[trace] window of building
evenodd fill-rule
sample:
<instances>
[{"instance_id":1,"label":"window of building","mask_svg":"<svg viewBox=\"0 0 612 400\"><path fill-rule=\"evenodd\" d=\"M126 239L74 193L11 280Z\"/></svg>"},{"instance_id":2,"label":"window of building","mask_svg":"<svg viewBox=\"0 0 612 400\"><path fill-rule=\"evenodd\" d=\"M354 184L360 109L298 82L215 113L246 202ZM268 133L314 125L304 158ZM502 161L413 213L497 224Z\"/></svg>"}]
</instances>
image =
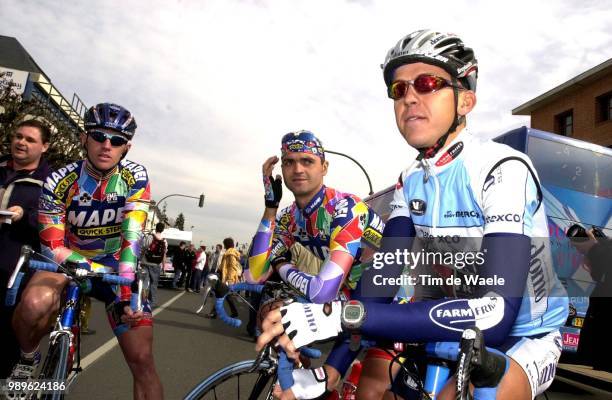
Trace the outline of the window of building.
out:
<instances>
[{"instance_id":1,"label":"window of building","mask_svg":"<svg viewBox=\"0 0 612 400\"><path fill-rule=\"evenodd\" d=\"M573 132L573 110L569 110L555 116L555 133L565 136L571 136Z\"/></svg>"},{"instance_id":2,"label":"window of building","mask_svg":"<svg viewBox=\"0 0 612 400\"><path fill-rule=\"evenodd\" d=\"M597 112L596 121L599 122L603 122L612 120L612 92L609 92L596 98L596 108Z\"/></svg>"}]
</instances>

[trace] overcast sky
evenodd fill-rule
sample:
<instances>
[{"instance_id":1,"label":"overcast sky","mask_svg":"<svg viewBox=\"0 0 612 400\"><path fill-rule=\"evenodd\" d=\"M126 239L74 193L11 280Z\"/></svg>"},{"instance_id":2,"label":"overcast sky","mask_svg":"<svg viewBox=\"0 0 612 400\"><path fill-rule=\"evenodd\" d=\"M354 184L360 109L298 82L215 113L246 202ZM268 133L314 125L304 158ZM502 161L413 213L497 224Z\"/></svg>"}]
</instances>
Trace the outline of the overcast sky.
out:
<instances>
[{"instance_id":1,"label":"overcast sky","mask_svg":"<svg viewBox=\"0 0 612 400\"><path fill-rule=\"evenodd\" d=\"M227 0L179 1L52 1L0 0L0 35L15 36L68 100L74 92L89 106L106 100L118 103L133 111L139 127L128 159L142 163L148 169L154 200L174 192L191 195L207 194L204 209L197 208L197 200L174 198L168 200L168 215L185 214L187 228L193 225L195 241L210 244L230 235L242 242L249 240L256 228L263 208L260 166L266 157L279 153L281 135L291 130L310 129L321 138L326 148L350 154L364 165L371 177L375 192L391 185L415 155L396 130L391 101L387 99L380 66L388 49L406 34L423 27L456 33L475 50L479 62L478 105L468 119L471 133L491 137L529 123L529 118L510 115L512 109L612 57L612 1L484 1L470 0L440 1L233 1ZM365 197L369 190L362 172L348 160L331 155L327 185ZM286 190L282 205L293 200Z\"/></svg>"}]
</instances>

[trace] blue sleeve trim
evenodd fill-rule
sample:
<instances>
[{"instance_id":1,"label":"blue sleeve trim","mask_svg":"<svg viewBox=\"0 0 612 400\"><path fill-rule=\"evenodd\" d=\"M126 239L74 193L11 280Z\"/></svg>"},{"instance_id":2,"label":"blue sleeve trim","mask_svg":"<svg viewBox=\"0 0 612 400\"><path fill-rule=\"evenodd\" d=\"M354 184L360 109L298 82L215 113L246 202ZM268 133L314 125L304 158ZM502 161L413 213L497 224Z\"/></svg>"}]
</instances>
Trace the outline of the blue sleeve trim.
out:
<instances>
[{"instance_id":1,"label":"blue sleeve trim","mask_svg":"<svg viewBox=\"0 0 612 400\"><path fill-rule=\"evenodd\" d=\"M484 332L487 346L495 346L504 342L513 326L521 304L529 269L530 253L530 239L523 235L498 233L485 236L483 246L487 254L480 272L481 277L491 277L495 275L505 280L505 285L490 286L486 285L480 286L475 299L450 299L430 300L404 304L381 304L377 302L365 301L366 319L361 332L366 336L377 339L412 342L459 341L463 330L472 326L477 326Z\"/></svg>"},{"instance_id":2,"label":"blue sleeve trim","mask_svg":"<svg viewBox=\"0 0 612 400\"><path fill-rule=\"evenodd\" d=\"M358 355L361 349L352 352L349 348L349 343L342 337L338 340L337 340L325 363L326 364L336 369L342 377L346 373L354 360Z\"/></svg>"}]
</instances>

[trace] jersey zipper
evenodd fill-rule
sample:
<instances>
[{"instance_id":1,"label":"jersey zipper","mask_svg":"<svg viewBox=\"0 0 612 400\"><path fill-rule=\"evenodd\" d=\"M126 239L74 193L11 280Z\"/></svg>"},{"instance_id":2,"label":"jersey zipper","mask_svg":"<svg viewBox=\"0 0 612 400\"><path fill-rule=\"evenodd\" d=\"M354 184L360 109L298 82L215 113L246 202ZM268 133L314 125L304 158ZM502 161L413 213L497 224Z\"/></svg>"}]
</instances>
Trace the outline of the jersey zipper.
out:
<instances>
[{"instance_id":1,"label":"jersey zipper","mask_svg":"<svg viewBox=\"0 0 612 400\"><path fill-rule=\"evenodd\" d=\"M436 174L432 171L432 167L427 159L423 159L423 165L425 174L424 179L424 183L427 183L429 179L432 179L434 184L434 200L432 214L432 235L436 236L435 235L435 231L437 227L437 223L439 211L439 185L439 181Z\"/></svg>"}]
</instances>

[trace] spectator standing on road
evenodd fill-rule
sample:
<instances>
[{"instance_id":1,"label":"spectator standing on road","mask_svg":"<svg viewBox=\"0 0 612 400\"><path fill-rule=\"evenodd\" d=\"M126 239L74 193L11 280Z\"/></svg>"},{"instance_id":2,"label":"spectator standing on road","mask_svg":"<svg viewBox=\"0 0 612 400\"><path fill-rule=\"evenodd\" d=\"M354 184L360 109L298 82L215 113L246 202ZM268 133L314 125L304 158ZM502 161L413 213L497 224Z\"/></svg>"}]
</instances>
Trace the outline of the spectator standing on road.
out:
<instances>
[{"instance_id":1,"label":"spectator standing on road","mask_svg":"<svg viewBox=\"0 0 612 400\"><path fill-rule=\"evenodd\" d=\"M589 304L581 331L578 352L596 370L612 372L612 347L608 342L608 332L606 328L609 319L612 306L612 278L610 274L612 255L612 240L605 238L596 239L593 230L586 230L587 238L583 241L574 240L570 242L580 253L584 254L584 262L589 267L591 276L596 285L589 298Z\"/></svg>"},{"instance_id":2,"label":"spectator standing on road","mask_svg":"<svg viewBox=\"0 0 612 400\"><path fill-rule=\"evenodd\" d=\"M223 283L229 285L240 282L242 274L242 268L239 263L240 259L240 254L234 246L234 242L232 238L225 238L223 242L225 250L222 254L221 260L218 271L220 276L218 283L219 284ZM226 301L230 307L231 315L234 318L238 316L238 312L232 296L227 296ZM213 311L206 316L210 318L216 318L216 311L213 306Z\"/></svg>"},{"instance_id":3,"label":"spectator standing on road","mask_svg":"<svg viewBox=\"0 0 612 400\"><path fill-rule=\"evenodd\" d=\"M165 227L164 223L161 222L156 224L154 233L145 236L142 248L141 263L146 272L145 279L145 286L148 286L148 297L151 303L151 307L157 307L157 290L160 274L166 259L167 251L168 247L167 242L162 235Z\"/></svg>"},{"instance_id":4,"label":"spectator standing on road","mask_svg":"<svg viewBox=\"0 0 612 400\"><path fill-rule=\"evenodd\" d=\"M6 210L16 213L10 217L10 223L0 223L0 297L1 301L0 310L0 324L5 328L0 329L0 339L4 349L2 360L0 364L0 376L4 377L10 374L11 368L20 358L19 346L16 340L10 323L14 305L5 305L5 299L7 283L18 260L21 246L27 244L39 252L40 248L38 233L38 200L40 196L43 181L49 172L49 167L43 155L48 150L51 133L48 127L38 120L28 120L18 124L11 138L10 147L11 155L0 156L0 210ZM22 283L21 287L26 286Z\"/></svg>"},{"instance_id":5,"label":"spectator standing on road","mask_svg":"<svg viewBox=\"0 0 612 400\"><path fill-rule=\"evenodd\" d=\"M242 272L242 268L240 264L240 253L234 246L234 242L232 238L227 238L223 240L225 251L220 263L219 268L222 282L229 285L237 283L241 281Z\"/></svg>"},{"instance_id":6,"label":"spectator standing on road","mask_svg":"<svg viewBox=\"0 0 612 400\"><path fill-rule=\"evenodd\" d=\"M184 261L186 274L185 277L185 283L184 290L190 292L192 291L191 286L192 284L193 272L195 268L196 259L196 255L195 248L193 244L189 244L185 249Z\"/></svg>"},{"instance_id":7,"label":"spectator standing on road","mask_svg":"<svg viewBox=\"0 0 612 400\"><path fill-rule=\"evenodd\" d=\"M193 276L191 289L199 294L201 288L202 276L205 266L207 257L206 256L206 246L202 245L201 244L200 248L196 254L196 263Z\"/></svg>"},{"instance_id":8,"label":"spectator standing on road","mask_svg":"<svg viewBox=\"0 0 612 400\"><path fill-rule=\"evenodd\" d=\"M211 259L209 265L210 273L216 273L217 271L223 255L222 245L221 244L217 244L215 248L215 250L211 256Z\"/></svg>"},{"instance_id":9,"label":"spectator standing on road","mask_svg":"<svg viewBox=\"0 0 612 400\"><path fill-rule=\"evenodd\" d=\"M182 240L179 244L179 248L175 250L172 261L173 265L174 272L173 287L174 289L178 289L180 285L180 281L184 274L184 251L186 243Z\"/></svg>"}]
</instances>

